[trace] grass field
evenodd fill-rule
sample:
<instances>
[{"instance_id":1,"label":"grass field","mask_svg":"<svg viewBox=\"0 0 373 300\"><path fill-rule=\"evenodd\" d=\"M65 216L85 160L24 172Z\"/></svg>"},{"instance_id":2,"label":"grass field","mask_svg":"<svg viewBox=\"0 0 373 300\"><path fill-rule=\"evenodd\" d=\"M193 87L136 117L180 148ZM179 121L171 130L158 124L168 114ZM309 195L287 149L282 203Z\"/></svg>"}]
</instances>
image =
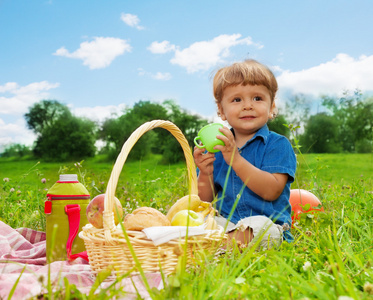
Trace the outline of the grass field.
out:
<instances>
[{"instance_id":1,"label":"grass field","mask_svg":"<svg viewBox=\"0 0 373 300\"><path fill-rule=\"evenodd\" d=\"M175 275L169 277L162 291L149 290L152 299L336 299L340 300L355 299L373 299L373 154L336 154L310 155L299 155L296 180L292 187L310 190L321 199L326 212L315 214L303 214L292 231L295 236L295 242L291 244L284 242L279 249L261 251L253 249L244 249L242 253L236 249L231 249L217 259L209 257L187 270L180 268ZM92 195L104 192L113 163L106 163L97 158L76 166L72 163L38 163L34 161L0 161L0 219L14 228L25 226L41 230L45 228L43 209L46 191L58 178L59 172L68 173L78 173ZM164 211L179 197L186 194L185 164L166 166L159 164L159 157L153 157L149 160L138 162L127 162L122 172L116 194L123 204L126 212L130 212L137 206L151 206ZM56 295L52 292L45 298L52 299ZM80 295L77 299L86 299L85 295ZM42 183L42 178L46 178L46 183Z\"/></svg>"}]
</instances>

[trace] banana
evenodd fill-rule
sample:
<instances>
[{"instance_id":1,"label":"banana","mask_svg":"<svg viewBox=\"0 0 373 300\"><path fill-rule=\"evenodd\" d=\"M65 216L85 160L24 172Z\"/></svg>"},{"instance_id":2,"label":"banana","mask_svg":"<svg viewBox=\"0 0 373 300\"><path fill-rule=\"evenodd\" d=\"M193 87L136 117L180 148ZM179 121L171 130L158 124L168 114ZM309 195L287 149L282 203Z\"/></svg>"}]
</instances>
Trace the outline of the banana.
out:
<instances>
[{"instance_id":1,"label":"banana","mask_svg":"<svg viewBox=\"0 0 373 300\"><path fill-rule=\"evenodd\" d=\"M187 209L195 211L202 203L207 203L201 201L198 195L197 195L191 194L193 195L187 195L179 199L169 210L166 216L170 221L171 221L174 215L181 210Z\"/></svg>"},{"instance_id":2,"label":"banana","mask_svg":"<svg viewBox=\"0 0 373 300\"><path fill-rule=\"evenodd\" d=\"M206 217L206 216L212 213L213 209L211 203L204 202L208 204L207 205L204 209L205 210L201 210L200 208L202 206L199 206L199 208L200 210L196 210L197 214L201 216L204 221Z\"/></svg>"},{"instance_id":3,"label":"banana","mask_svg":"<svg viewBox=\"0 0 373 300\"><path fill-rule=\"evenodd\" d=\"M214 230L218 228L217 223L214 217L215 211L213 210L212 209L208 216L205 223L206 223L206 225L205 229L212 230Z\"/></svg>"},{"instance_id":4,"label":"banana","mask_svg":"<svg viewBox=\"0 0 373 300\"><path fill-rule=\"evenodd\" d=\"M207 208L209 212L212 206L213 205L209 202L207 202L201 201L200 205L194 210L197 212L205 211Z\"/></svg>"}]
</instances>

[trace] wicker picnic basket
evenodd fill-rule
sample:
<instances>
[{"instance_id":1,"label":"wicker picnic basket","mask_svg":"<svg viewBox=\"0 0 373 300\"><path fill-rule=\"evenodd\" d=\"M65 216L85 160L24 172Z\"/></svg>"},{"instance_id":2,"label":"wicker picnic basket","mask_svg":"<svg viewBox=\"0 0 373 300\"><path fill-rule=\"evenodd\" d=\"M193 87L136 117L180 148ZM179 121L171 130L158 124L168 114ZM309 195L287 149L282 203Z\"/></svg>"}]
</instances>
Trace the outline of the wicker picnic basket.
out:
<instances>
[{"instance_id":1,"label":"wicker picnic basket","mask_svg":"<svg viewBox=\"0 0 373 300\"><path fill-rule=\"evenodd\" d=\"M104 229L98 229L89 224L85 225L79 235L84 241L88 255L92 272L97 275L101 271L111 268L113 274L118 275L134 273L140 272L137 264L136 266L136 260L140 263L142 269L145 273L154 272L161 272L168 274L175 272L180 256L186 253L187 263L189 266L199 254L204 252L215 253L222 241L226 236L222 227L220 226L215 230L209 230L207 234L174 239L166 243L157 246L141 231L126 231L126 236L121 227L115 227L113 210L114 202L114 196L120 174L129 152L141 136L148 131L158 127L166 129L175 137L182 147L186 161L190 195L194 194L198 194L197 176L193 158L189 145L183 134L178 127L169 121L159 120L155 120L150 122L145 123L135 130L125 143L114 165L106 190L104 204L105 209L103 214L104 224ZM129 247L127 241L130 241L131 247ZM134 252L136 259L131 254Z\"/></svg>"}]
</instances>

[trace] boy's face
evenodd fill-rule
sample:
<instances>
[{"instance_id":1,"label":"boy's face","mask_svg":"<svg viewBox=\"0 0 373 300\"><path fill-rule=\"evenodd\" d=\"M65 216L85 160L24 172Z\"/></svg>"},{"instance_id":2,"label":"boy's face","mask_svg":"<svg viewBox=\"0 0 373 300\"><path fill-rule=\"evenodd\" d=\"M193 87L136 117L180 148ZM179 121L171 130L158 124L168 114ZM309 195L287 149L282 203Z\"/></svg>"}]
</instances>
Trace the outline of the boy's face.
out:
<instances>
[{"instance_id":1,"label":"boy's face","mask_svg":"<svg viewBox=\"0 0 373 300\"><path fill-rule=\"evenodd\" d=\"M236 136L251 138L259 129L265 125L272 116L275 106L274 102L272 103L268 89L262 85L243 85L241 84L236 86L230 86L224 89L222 100L218 105L218 109L222 120L227 121L232 126L235 131Z\"/></svg>"}]
</instances>

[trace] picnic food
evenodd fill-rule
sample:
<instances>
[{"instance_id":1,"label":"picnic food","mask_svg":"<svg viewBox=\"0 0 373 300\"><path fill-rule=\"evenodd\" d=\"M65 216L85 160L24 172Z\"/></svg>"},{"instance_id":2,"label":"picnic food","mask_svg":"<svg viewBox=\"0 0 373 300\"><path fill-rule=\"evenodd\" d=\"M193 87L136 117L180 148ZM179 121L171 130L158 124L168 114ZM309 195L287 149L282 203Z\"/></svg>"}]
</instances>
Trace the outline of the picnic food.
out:
<instances>
[{"instance_id":1,"label":"picnic food","mask_svg":"<svg viewBox=\"0 0 373 300\"><path fill-rule=\"evenodd\" d=\"M206 226L205 229L212 230L214 230L218 228L217 223L212 213L210 213L207 218L205 224L206 222Z\"/></svg>"},{"instance_id":2,"label":"picnic food","mask_svg":"<svg viewBox=\"0 0 373 300\"><path fill-rule=\"evenodd\" d=\"M199 214L192 210L185 209L185 210L178 211L174 216L171 222L172 227L173 226L188 226L186 225L193 226L198 226L203 224L204 223L204 219L202 214Z\"/></svg>"},{"instance_id":3,"label":"picnic food","mask_svg":"<svg viewBox=\"0 0 373 300\"><path fill-rule=\"evenodd\" d=\"M177 213L182 210L187 210L198 211L203 210L208 207L211 206L211 203L201 201L198 195L193 194L191 195L187 195L179 199L169 210L166 216L167 216L168 220L171 222L176 213Z\"/></svg>"},{"instance_id":4,"label":"picnic food","mask_svg":"<svg viewBox=\"0 0 373 300\"><path fill-rule=\"evenodd\" d=\"M146 228L154 226L170 226L171 224L166 216L156 209L149 207L141 207L134 210L131 214L127 214L124 219L123 224L126 230L134 230L140 231Z\"/></svg>"},{"instance_id":5,"label":"picnic food","mask_svg":"<svg viewBox=\"0 0 373 300\"><path fill-rule=\"evenodd\" d=\"M86 215L88 220L94 227L99 228L103 228L103 218L104 204L105 194L100 194L93 198L88 205L86 211ZM123 217L123 208L118 198L114 197L115 203L113 207L114 219L115 224L117 225Z\"/></svg>"}]
</instances>

